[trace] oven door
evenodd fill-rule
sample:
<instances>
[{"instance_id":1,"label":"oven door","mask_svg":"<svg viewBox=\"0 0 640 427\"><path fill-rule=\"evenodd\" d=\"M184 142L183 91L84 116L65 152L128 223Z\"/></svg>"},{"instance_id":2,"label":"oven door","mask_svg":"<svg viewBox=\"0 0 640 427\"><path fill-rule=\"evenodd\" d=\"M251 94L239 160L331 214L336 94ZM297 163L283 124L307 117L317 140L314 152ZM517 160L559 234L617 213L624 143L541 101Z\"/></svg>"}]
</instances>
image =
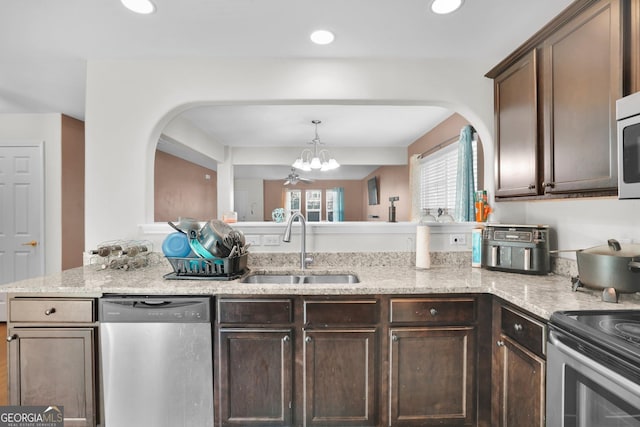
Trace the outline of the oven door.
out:
<instances>
[{"instance_id":1,"label":"oven door","mask_svg":"<svg viewBox=\"0 0 640 427\"><path fill-rule=\"evenodd\" d=\"M546 425L554 427L615 427L640 426L640 385L606 367L601 363L568 345L573 338L559 331L549 331L547 351L547 416Z\"/></svg>"}]
</instances>

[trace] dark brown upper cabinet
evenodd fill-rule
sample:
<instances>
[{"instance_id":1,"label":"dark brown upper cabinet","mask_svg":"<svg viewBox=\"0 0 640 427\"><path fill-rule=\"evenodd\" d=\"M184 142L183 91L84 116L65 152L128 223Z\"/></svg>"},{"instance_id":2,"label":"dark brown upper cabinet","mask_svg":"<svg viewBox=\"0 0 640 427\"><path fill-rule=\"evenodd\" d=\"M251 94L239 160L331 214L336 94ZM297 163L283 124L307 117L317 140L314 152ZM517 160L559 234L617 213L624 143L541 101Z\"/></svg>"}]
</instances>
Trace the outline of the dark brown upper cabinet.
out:
<instances>
[{"instance_id":1,"label":"dark brown upper cabinet","mask_svg":"<svg viewBox=\"0 0 640 427\"><path fill-rule=\"evenodd\" d=\"M536 195L539 181L538 170L538 117L536 49L532 51L510 67L496 78L494 83L495 97L496 144L496 196L503 196Z\"/></svg>"},{"instance_id":2,"label":"dark brown upper cabinet","mask_svg":"<svg viewBox=\"0 0 640 427\"><path fill-rule=\"evenodd\" d=\"M494 80L496 143L496 198L529 196L538 197L576 196L616 194L617 177L615 101L626 94L631 86L632 67L630 34L632 26L628 11L632 10L630 0L578 0L569 7L511 55L486 75Z\"/></svg>"}]
</instances>

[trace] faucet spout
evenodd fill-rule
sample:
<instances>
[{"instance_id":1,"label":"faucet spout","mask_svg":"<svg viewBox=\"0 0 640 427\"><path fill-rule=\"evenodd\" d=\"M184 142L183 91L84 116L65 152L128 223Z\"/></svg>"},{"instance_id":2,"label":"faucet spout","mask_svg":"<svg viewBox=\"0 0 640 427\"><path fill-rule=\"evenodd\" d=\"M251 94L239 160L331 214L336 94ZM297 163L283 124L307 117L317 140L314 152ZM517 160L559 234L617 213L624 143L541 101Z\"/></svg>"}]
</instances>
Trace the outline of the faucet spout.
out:
<instances>
[{"instance_id":1,"label":"faucet spout","mask_svg":"<svg viewBox=\"0 0 640 427\"><path fill-rule=\"evenodd\" d=\"M300 267L303 271L306 268L307 264L313 261L312 257L307 257L306 252L306 221L303 215L299 212L294 212L290 217L287 224L283 237L284 242L291 242L291 232L293 223L297 217L300 221L301 227L301 240L300 263Z\"/></svg>"}]
</instances>

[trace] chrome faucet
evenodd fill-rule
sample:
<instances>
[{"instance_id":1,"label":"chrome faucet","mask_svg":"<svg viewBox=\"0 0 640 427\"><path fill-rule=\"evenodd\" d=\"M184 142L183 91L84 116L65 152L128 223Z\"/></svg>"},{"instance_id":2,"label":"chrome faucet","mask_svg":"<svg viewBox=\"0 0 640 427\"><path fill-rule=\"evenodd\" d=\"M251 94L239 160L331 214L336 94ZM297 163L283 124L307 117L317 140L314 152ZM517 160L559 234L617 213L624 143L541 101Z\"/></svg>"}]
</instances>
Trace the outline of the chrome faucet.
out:
<instances>
[{"instance_id":1,"label":"chrome faucet","mask_svg":"<svg viewBox=\"0 0 640 427\"><path fill-rule=\"evenodd\" d=\"M292 225L295 219L299 218L301 226L301 243L300 264L300 268L303 270L308 266L306 265L313 262L313 257L307 257L306 252L306 222L304 216L299 212L294 212L289 219L283 236L283 242L291 242L291 233Z\"/></svg>"}]
</instances>

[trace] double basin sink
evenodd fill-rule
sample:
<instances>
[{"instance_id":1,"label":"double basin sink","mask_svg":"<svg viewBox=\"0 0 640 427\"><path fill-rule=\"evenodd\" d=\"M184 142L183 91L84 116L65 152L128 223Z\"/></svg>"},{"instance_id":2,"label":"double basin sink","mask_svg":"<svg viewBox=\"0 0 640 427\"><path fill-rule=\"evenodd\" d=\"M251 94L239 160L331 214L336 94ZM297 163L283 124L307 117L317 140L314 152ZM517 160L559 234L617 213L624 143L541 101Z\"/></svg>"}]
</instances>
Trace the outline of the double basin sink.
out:
<instances>
[{"instance_id":1,"label":"double basin sink","mask_svg":"<svg viewBox=\"0 0 640 427\"><path fill-rule=\"evenodd\" d=\"M353 274L337 274L333 273L325 274L283 274L261 273L253 273L239 280L240 283L262 284L352 284L359 283L359 278Z\"/></svg>"}]
</instances>

